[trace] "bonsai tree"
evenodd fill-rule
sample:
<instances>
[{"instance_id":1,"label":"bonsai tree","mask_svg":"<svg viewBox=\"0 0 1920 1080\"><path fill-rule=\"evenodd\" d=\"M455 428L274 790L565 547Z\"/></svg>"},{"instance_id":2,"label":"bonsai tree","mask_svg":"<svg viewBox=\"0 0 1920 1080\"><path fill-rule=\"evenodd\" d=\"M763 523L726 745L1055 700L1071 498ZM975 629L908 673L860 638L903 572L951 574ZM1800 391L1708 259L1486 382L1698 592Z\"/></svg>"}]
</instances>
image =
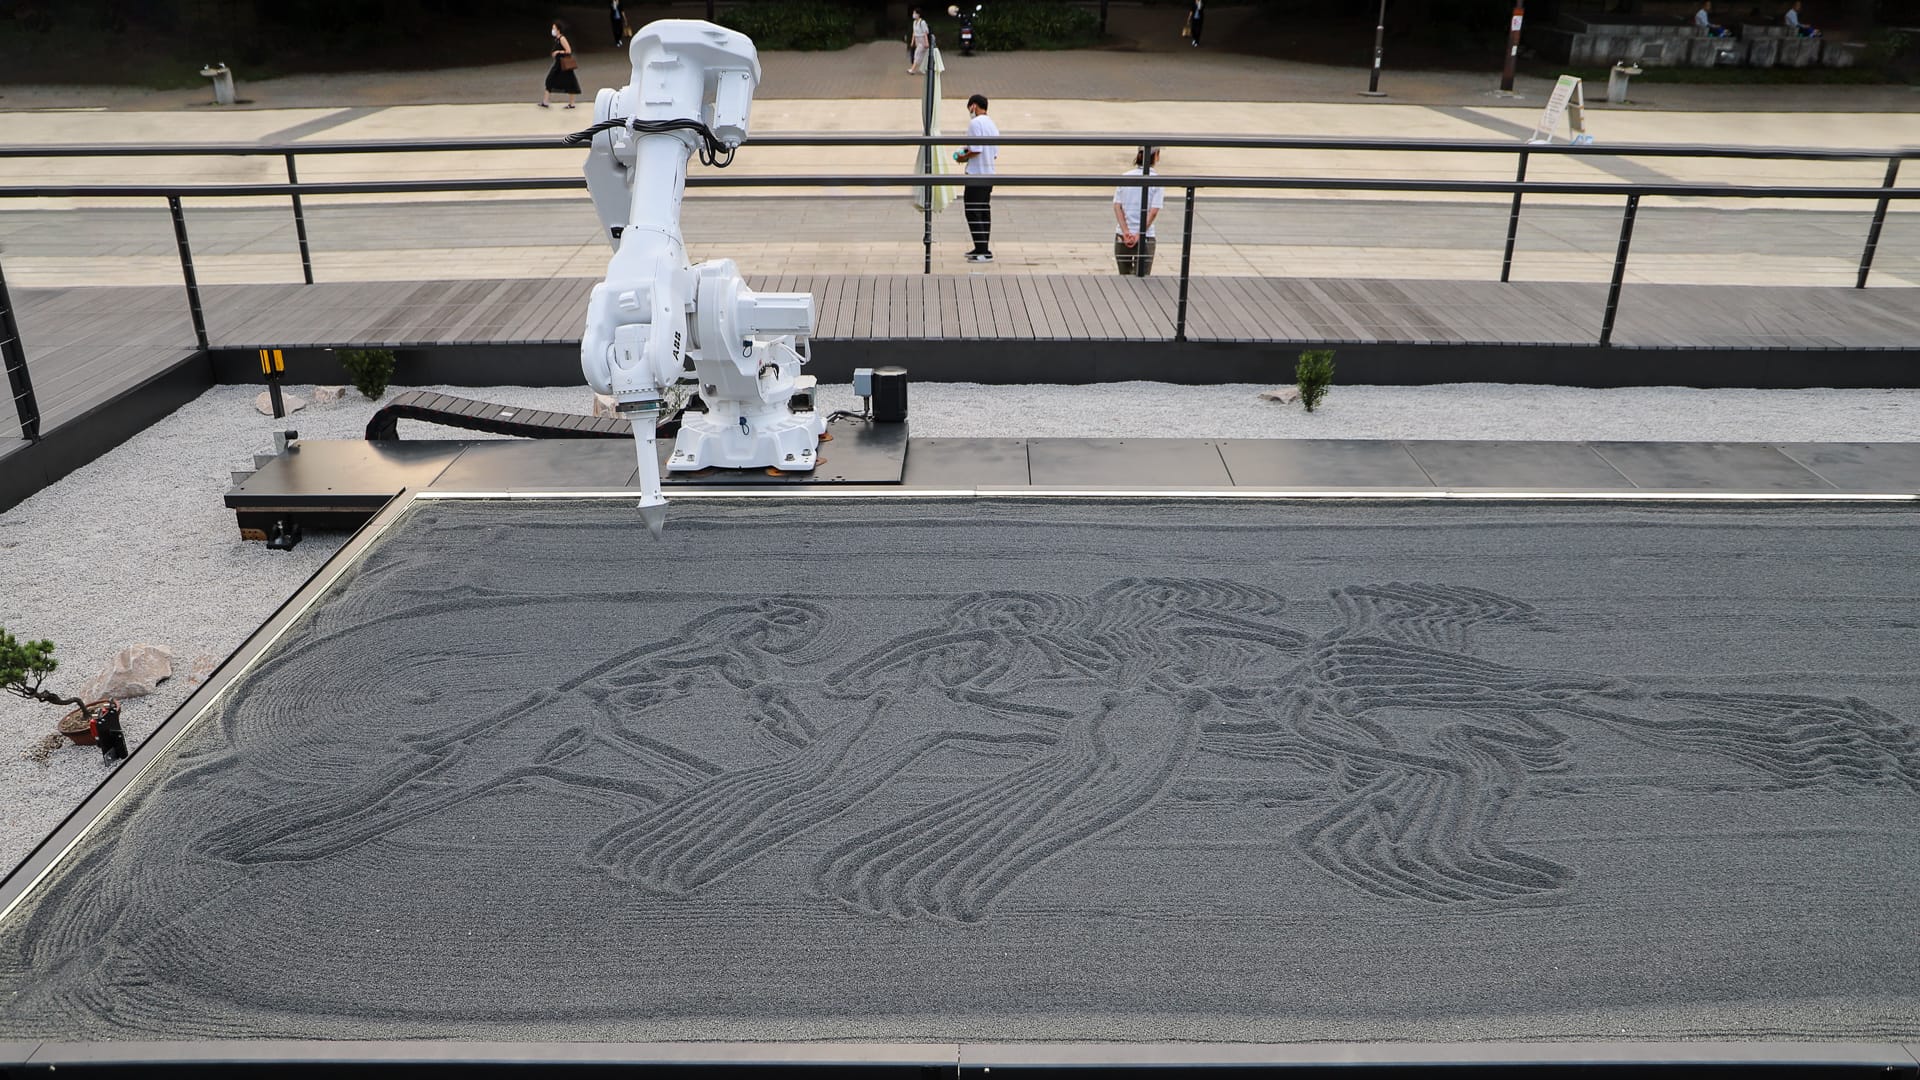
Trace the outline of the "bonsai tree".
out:
<instances>
[{"instance_id":1,"label":"bonsai tree","mask_svg":"<svg viewBox=\"0 0 1920 1080\"><path fill-rule=\"evenodd\" d=\"M57 669L53 643L45 640L22 642L0 626L0 689L23 698L72 707L79 713L72 726L63 720L58 732L42 745L40 761L65 738L78 743L95 742L109 765L128 756L118 703L109 700L92 709L79 697L66 697L44 688L44 680Z\"/></svg>"},{"instance_id":2,"label":"bonsai tree","mask_svg":"<svg viewBox=\"0 0 1920 1080\"><path fill-rule=\"evenodd\" d=\"M86 703L78 697L66 697L43 688L44 680L56 670L58 663L53 656L54 644L49 641L20 641L0 626L0 689L23 698L72 707L86 712Z\"/></svg>"}]
</instances>

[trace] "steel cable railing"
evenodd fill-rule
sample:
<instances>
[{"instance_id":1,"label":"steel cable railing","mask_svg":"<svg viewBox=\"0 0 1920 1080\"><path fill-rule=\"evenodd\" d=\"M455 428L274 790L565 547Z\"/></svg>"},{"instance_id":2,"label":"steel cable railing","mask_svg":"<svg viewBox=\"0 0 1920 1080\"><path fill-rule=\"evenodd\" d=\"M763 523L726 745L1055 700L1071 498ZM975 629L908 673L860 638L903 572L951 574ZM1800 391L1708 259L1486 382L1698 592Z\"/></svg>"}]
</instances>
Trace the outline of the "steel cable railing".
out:
<instances>
[{"instance_id":1,"label":"steel cable railing","mask_svg":"<svg viewBox=\"0 0 1920 1080\"><path fill-rule=\"evenodd\" d=\"M1512 195L1498 280L1509 281L1525 196L1602 196L1625 200L1598 344L1610 344L1640 200L1647 197L1768 200L1864 201L1873 206L1857 266L1856 287L1865 288L1891 204L1920 197L1920 189L1897 186L1902 161L1920 156L1920 147L1889 150L1622 144L1602 146L1470 141L1134 135L1003 136L989 141L1003 146L1138 149L1144 145L1249 152L1330 152L1510 155L1515 159L1514 180L1281 175L1153 175L1145 177L1082 174L968 176L951 174L748 175L697 173L686 181L692 188L897 188L906 190L986 184L1007 188L1156 187L1182 190L1186 196L1174 340L1185 340L1195 201L1206 190ZM479 177L372 181L300 181L295 159L309 155L452 153L544 150L580 154L552 139L521 138L258 144L93 144L66 146L0 145L0 159L63 159L97 157L281 157L288 177L285 183L48 183L0 186L0 205L17 198L164 198L169 206L198 343L207 348L199 287L182 211L183 198L287 198L293 208L303 279L314 282L303 197L584 189L584 179L576 176ZM1885 162L1884 176L1878 186L1656 182L1528 181L1528 164L1538 156L1577 158L1648 158L1744 161ZM17 326L0 275L0 344L21 429L30 439L37 434L38 418ZM835 148L940 146L954 143L955 137L908 135L772 135L750 137L743 147ZM932 233L923 235L931 267Z\"/></svg>"}]
</instances>

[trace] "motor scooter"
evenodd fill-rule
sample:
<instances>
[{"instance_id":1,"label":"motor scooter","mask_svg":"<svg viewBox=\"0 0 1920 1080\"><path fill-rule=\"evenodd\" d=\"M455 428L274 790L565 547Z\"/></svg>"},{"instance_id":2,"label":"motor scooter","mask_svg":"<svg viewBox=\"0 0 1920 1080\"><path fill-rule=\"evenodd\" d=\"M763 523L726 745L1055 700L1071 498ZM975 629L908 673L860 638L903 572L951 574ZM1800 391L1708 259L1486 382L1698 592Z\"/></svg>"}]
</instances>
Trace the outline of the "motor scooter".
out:
<instances>
[{"instance_id":1,"label":"motor scooter","mask_svg":"<svg viewBox=\"0 0 1920 1080\"><path fill-rule=\"evenodd\" d=\"M977 3L968 11L963 11L960 5L951 5L948 10L950 16L958 18L960 23L959 38L962 55L972 56L976 46L976 36L974 26L974 19L985 5Z\"/></svg>"}]
</instances>

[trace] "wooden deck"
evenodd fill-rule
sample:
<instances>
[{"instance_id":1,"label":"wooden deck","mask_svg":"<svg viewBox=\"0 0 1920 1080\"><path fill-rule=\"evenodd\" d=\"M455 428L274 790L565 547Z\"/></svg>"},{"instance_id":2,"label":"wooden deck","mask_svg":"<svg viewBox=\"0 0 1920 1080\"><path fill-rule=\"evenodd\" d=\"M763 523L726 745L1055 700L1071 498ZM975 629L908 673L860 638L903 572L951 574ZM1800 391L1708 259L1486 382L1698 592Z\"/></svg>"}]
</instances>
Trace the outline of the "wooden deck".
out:
<instances>
[{"instance_id":1,"label":"wooden deck","mask_svg":"<svg viewBox=\"0 0 1920 1080\"><path fill-rule=\"evenodd\" d=\"M1199 342L1547 346L1587 345L1596 342L1606 287L1596 284L1343 279L1193 278L1189 298L1188 339ZM832 340L1166 341L1174 335L1177 279L985 273L964 275L792 275L757 278L753 286L764 291L809 291L817 298L818 338ZM210 342L220 348L574 343L578 340L592 278L206 286L202 294ZM1623 348L1909 350L1920 346L1920 307L1913 290L1640 285L1625 288L1613 342ZM195 344L183 287L16 288L14 294L45 430L61 424L190 355ZM11 415L0 421L0 437L17 434Z\"/></svg>"}]
</instances>

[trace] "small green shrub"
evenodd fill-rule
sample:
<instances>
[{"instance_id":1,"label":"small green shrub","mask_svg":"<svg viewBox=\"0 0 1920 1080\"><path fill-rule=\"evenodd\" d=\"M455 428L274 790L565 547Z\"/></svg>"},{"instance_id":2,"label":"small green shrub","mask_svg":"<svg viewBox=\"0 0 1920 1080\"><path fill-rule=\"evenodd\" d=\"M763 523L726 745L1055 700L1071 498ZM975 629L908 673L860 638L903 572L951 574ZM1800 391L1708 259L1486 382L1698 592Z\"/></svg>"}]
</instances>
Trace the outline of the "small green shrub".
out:
<instances>
[{"instance_id":1,"label":"small green shrub","mask_svg":"<svg viewBox=\"0 0 1920 1080\"><path fill-rule=\"evenodd\" d=\"M369 349L365 350L339 350L335 355L348 374L355 388L370 400L377 400L385 393L396 369L395 353L386 349Z\"/></svg>"},{"instance_id":2,"label":"small green shrub","mask_svg":"<svg viewBox=\"0 0 1920 1080\"><path fill-rule=\"evenodd\" d=\"M1099 20L1091 10L1056 0L999 0L987 3L974 24L981 44L992 52L1019 49L1050 50L1080 48L1096 44L1099 38ZM955 31L940 34L943 42L951 41L956 49L959 35Z\"/></svg>"},{"instance_id":3,"label":"small green shrub","mask_svg":"<svg viewBox=\"0 0 1920 1080\"><path fill-rule=\"evenodd\" d=\"M1326 394L1334 375L1333 350L1310 350L1300 353L1296 365L1296 383L1301 395L1301 400L1307 412L1313 412Z\"/></svg>"},{"instance_id":4,"label":"small green shrub","mask_svg":"<svg viewBox=\"0 0 1920 1080\"><path fill-rule=\"evenodd\" d=\"M854 44L857 14L849 7L823 0L758 0L719 11L716 17L720 24L747 34L759 50L793 50L812 51L845 49Z\"/></svg>"}]
</instances>

